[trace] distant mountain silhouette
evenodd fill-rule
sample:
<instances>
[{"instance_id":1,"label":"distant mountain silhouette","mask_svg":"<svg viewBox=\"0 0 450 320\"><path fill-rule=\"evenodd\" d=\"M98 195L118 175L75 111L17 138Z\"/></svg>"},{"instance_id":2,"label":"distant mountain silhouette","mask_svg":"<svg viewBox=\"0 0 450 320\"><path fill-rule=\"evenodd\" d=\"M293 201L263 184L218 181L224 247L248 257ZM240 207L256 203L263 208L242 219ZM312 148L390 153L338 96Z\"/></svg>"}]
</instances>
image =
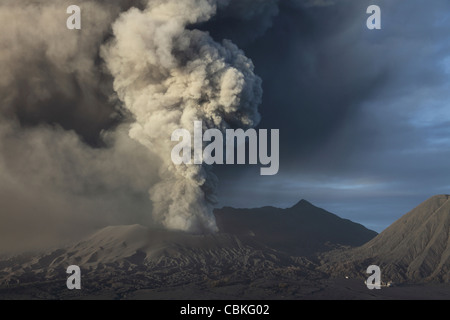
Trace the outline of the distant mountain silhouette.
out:
<instances>
[{"instance_id":1,"label":"distant mountain silhouette","mask_svg":"<svg viewBox=\"0 0 450 320\"><path fill-rule=\"evenodd\" d=\"M380 266L383 276L386 280L418 282L436 281L441 282L450 282L450 195L438 195L430 198L403 216L369 242L360 247L342 252L333 252L328 258L332 263L328 264L323 270L345 273L353 272L360 273L371 264L376 264Z\"/></svg>"},{"instance_id":2,"label":"distant mountain silhouette","mask_svg":"<svg viewBox=\"0 0 450 320\"><path fill-rule=\"evenodd\" d=\"M349 220L340 218L336 215L315 206L305 200L301 200L291 208L283 209L272 207L266 207L250 209L236 209L228 207L214 210L220 232L233 234L250 239L274 249L286 252L292 255L309 255L320 251L329 250L337 246L360 246L375 237L377 233Z\"/></svg>"}]
</instances>

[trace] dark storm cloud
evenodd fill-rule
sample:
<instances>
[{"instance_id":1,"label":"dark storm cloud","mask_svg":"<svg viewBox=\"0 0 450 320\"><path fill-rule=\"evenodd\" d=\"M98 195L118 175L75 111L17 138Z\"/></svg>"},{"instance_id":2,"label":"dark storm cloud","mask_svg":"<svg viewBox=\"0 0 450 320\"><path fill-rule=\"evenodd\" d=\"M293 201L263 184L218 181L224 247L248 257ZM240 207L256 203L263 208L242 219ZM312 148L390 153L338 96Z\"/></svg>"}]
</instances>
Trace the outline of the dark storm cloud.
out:
<instances>
[{"instance_id":1,"label":"dark storm cloud","mask_svg":"<svg viewBox=\"0 0 450 320\"><path fill-rule=\"evenodd\" d=\"M450 3L438 0L427 6L419 1L400 2L384 1L339 1L333 5L321 7L294 7L282 4L272 26L262 37L244 47L247 54L252 58L263 81L264 96L261 108L262 119L260 128L280 128L281 150L279 175L270 179L265 179L248 174L229 189L221 188L225 199L232 199L234 192L241 194L245 191L253 201L252 205L276 203L287 206L303 197L340 214L361 222L367 222L379 231L410 209L433 194L448 193L450 168L447 161L450 149L448 123L450 112L448 108L449 65L450 45L447 33L449 26L448 14ZM382 30L367 30L366 25L366 8L371 4L380 5L382 12ZM233 170L226 168L222 179Z\"/></svg>"},{"instance_id":2,"label":"dark storm cloud","mask_svg":"<svg viewBox=\"0 0 450 320\"><path fill-rule=\"evenodd\" d=\"M260 109L263 116L260 127L283 128L282 148L285 152L284 158L313 151L326 141L341 124L353 116L360 102L366 99L385 83L390 74L388 68L377 62L377 53L372 52L370 47L360 46L359 42L370 35L365 28L366 17L364 4L352 2L341 2L339 6L321 6L317 7L294 5L292 1L286 2L281 1L276 15L270 17L272 27L264 30L264 35L249 43L242 42L242 46L246 53L254 62L258 73L263 79L264 99ZM242 34L236 34L231 30L219 24L217 26L211 25L212 36L229 38L240 43Z\"/></svg>"}]
</instances>

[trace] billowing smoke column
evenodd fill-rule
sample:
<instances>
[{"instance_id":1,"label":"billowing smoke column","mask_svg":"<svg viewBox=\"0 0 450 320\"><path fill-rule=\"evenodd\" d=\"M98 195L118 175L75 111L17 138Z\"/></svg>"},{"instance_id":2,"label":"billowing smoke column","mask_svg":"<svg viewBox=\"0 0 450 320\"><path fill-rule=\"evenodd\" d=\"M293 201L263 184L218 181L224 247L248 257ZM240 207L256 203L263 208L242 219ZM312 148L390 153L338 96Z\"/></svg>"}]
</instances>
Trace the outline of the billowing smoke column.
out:
<instances>
[{"instance_id":1,"label":"billowing smoke column","mask_svg":"<svg viewBox=\"0 0 450 320\"><path fill-rule=\"evenodd\" d=\"M171 134L175 129L182 128L193 131L194 120L202 120L204 129L211 128L223 129L230 127L248 128L257 125L260 117L257 108L262 98L261 79L254 74L252 62L230 41L216 42L206 33L189 27L195 24L207 21L216 13L217 1L209 0L149 1L144 11L133 8L120 16L113 26L114 39L102 48L102 55L114 79L114 89L125 106L134 116L135 120L129 132L130 136L160 156L162 161L159 171L161 181L148 190L154 206L154 218L168 228L193 232L217 231L212 209L216 179L210 169L202 165L173 165L171 158Z\"/></svg>"}]
</instances>

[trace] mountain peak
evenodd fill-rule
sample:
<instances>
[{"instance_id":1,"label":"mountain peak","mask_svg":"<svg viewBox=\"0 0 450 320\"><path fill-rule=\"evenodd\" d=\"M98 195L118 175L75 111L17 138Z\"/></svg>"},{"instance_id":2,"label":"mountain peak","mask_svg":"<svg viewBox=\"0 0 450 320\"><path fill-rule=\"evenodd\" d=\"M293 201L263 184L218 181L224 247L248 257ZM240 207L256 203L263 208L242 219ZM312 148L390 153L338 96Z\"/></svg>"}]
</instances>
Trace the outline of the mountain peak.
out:
<instances>
[{"instance_id":1,"label":"mountain peak","mask_svg":"<svg viewBox=\"0 0 450 320\"><path fill-rule=\"evenodd\" d=\"M304 199L301 199L301 200L291 207L291 208L295 208L309 206L314 206L313 204L308 201Z\"/></svg>"}]
</instances>

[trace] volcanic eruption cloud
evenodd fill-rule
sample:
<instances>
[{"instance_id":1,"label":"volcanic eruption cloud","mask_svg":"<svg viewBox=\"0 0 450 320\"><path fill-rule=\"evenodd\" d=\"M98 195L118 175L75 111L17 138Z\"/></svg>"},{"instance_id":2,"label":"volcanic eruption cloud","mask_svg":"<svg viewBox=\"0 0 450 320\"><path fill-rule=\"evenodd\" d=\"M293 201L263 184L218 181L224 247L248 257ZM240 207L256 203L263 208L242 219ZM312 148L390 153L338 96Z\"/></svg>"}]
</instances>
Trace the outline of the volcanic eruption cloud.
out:
<instances>
[{"instance_id":1,"label":"volcanic eruption cloud","mask_svg":"<svg viewBox=\"0 0 450 320\"><path fill-rule=\"evenodd\" d=\"M189 28L189 26L207 21L216 13L217 1L200 0L174 1L150 1L144 10L133 8L121 15L113 26L114 39L103 47L102 55L114 79L114 89L125 106L134 116L135 120L129 132L130 137L138 141L161 157L159 172L161 180L150 189L154 217L168 228L196 232L213 231L217 229L212 211L216 178L210 169L201 164L173 165L170 155L173 145L170 140L172 132L180 127L193 131L193 121L202 120L204 128L217 128L223 131L229 127L249 128L258 124L260 118L257 108L261 101L262 93L260 78L254 74L252 61L231 41L224 40L220 43L213 40L207 32Z\"/></svg>"},{"instance_id":2,"label":"volcanic eruption cloud","mask_svg":"<svg viewBox=\"0 0 450 320\"><path fill-rule=\"evenodd\" d=\"M233 43L226 36L214 38L207 32L229 27L230 20L238 22L232 26L244 32L236 32L236 42L252 41L263 34L271 25L273 17L278 13L278 0L108 0L1 0L0 7L0 158L0 246L12 248L8 243L43 246L80 237L106 225L138 223L194 232L213 232L217 230L212 210L215 199L217 180L210 166L200 164L176 165L171 161L171 151L175 144L171 139L173 130L183 128L192 133L194 121L201 121L204 129L248 129L257 125L260 119L258 108L262 98L261 79L255 75L252 61ZM81 7L81 30L69 30L66 23L70 15L66 10L71 4Z\"/></svg>"}]
</instances>

